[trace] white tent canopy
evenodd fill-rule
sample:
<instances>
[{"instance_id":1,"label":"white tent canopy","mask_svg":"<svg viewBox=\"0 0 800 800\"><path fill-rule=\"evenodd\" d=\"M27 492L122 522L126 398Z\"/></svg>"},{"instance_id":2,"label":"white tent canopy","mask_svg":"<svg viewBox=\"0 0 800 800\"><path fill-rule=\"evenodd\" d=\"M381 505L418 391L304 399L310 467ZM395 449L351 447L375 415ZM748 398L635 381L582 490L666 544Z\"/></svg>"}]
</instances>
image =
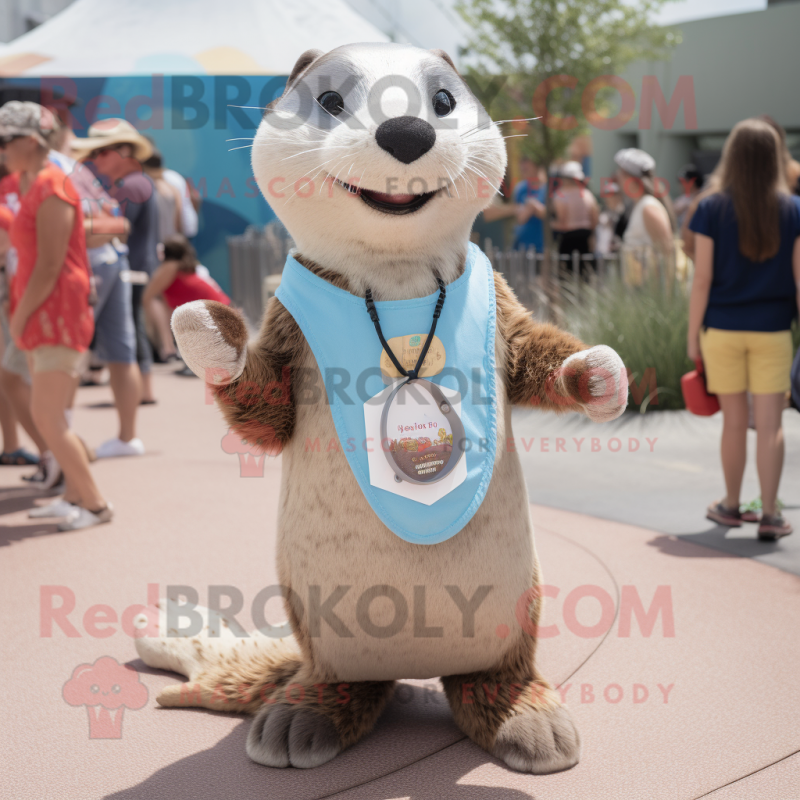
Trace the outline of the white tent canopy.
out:
<instances>
[{"instance_id":1,"label":"white tent canopy","mask_svg":"<svg viewBox=\"0 0 800 800\"><path fill-rule=\"evenodd\" d=\"M326 51L347 43L363 41L388 41L385 35L355 12L344 0L77 0L47 22L0 49L0 77L68 76L73 77L165 74L220 75L288 75L300 53L311 47Z\"/></svg>"}]
</instances>

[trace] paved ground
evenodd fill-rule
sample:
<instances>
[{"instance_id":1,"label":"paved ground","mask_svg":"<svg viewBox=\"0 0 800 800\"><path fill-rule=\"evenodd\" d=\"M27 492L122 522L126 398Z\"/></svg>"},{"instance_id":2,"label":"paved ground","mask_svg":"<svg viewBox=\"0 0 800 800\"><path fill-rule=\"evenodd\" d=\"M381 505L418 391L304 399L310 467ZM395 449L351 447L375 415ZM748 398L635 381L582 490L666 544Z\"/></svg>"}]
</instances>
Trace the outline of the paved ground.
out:
<instances>
[{"instance_id":1,"label":"paved ground","mask_svg":"<svg viewBox=\"0 0 800 800\"><path fill-rule=\"evenodd\" d=\"M784 513L798 532L776 543L759 542L754 524L731 530L704 519L708 504L725 496L719 454L721 414L705 419L683 411L628 414L613 423L599 426L576 414L560 416L516 408L514 421L515 445L522 459L532 502L641 526L729 553L749 557L800 575L800 413L787 409L783 417L786 442L786 458L779 496L786 505ZM755 431L748 432L749 462L745 474L743 501L759 497L755 460ZM561 438L563 450L557 451L557 438ZM669 548L669 539L665 539L662 546Z\"/></svg>"},{"instance_id":2,"label":"paved ground","mask_svg":"<svg viewBox=\"0 0 800 800\"><path fill-rule=\"evenodd\" d=\"M557 626L557 634L540 642L542 672L561 688L577 719L584 741L583 761L570 772L538 777L515 773L465 739L457 729L435 681L408 682L368 738L317 771L273 770L250 763L243 749L249 722L233 715L156 707L154 697L176 676L144 667L118 621L101 624L112 633L101 638L84 615L98 603L110 619L123 618L126 607L147 601L148 584L195 586L204 601L210 584L234 584L250 601L262 587L275 583L274 550L280 459L266 462L263 477L241 478L238 457L222 451L224 430L216 408L206 405L200 381L157 375L158 406L142 409L141 434L150 451L145 458L97 462L96 476L118 509L114 524L82 532L57 533L53 524L29 521L25 511L41 500L19 483L20 468L0 469L0 618L5 634L1 674L4 688L0 796L14 800L185 800L314 799L515 800L648 800L710 797L722 800L788 800L800 796L800 687L795 676L800 654L800 583L791 539L752 558L738 558L730 548L748 546L707 528L701 510L720 490L715 455L718 422L665 414L586 430L575 421L518 413L515 429L530 485L538 549L546 582L560 590L547 604L544 624ZM68 705L61 691L77 667L107 656L136 668L149 696L145 706L124 710L120 739L90 738L89 708ZM587 634L570 622L563 603L575 589L588 585L610 601L615 619L607 632ZM107 388L92 388L80 391L75 426L94 445L115 431ZM648 605L659 587L668 587L675 636L660 618L646 637L635 624L629 637L619 624L633 591ZM75 630L42 626L42 588L57 586ZM788 414L789 456L783 498L797 506L798 427ZM590 452L555 452L555 438L586 437ZM598 608L586 599L576 615L583 626L596 624ZM637 453L626 452L628 438L657 438L652 454L643 440ZM624 443L623 452L608 453L606 443L616 436ZM549 436L550 453L541 453L540 436ZM591 435L600 439L601 451L591 454ZM537 437L527 454L523 442ZM697 542L706 535L713 549Z\"/></svg>"}]
</instances>

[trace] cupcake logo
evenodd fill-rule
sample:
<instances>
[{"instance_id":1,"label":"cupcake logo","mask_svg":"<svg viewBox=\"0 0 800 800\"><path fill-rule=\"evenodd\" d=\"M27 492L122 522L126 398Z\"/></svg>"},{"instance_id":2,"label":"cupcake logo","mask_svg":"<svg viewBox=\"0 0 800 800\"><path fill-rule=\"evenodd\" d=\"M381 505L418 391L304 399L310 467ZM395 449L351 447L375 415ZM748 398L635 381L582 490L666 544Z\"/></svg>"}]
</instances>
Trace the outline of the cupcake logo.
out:
<instances>
[{"instance_id":1,"label":"cupcake logo","mask_svg":"<svg viewBox=\"0 0 800 800\"><path fill-rule=\"evenodd\" d=\"M264 448L250 443L243 439L230 429L220 442L224 453L238 456L240 472L240 477L264 477L264 465L267 452Z\"/></svg>"},{"instance_id":2,"label":"cupcake logo","mask_svg":"<svg viewBox=\"0 0 800 800\"><path fill-rule=\"evenodd\" d=\"M138 710L146 705L148 698L148 688L140 682L138 673L130 667L120 664L114 657L105 656L97 659L93 664L82 664L75 668L71 677L62 688L63 699L71 706L86 708L88 718L90 739L121 739L124 710Z\"/></svg>"}]
</instances>

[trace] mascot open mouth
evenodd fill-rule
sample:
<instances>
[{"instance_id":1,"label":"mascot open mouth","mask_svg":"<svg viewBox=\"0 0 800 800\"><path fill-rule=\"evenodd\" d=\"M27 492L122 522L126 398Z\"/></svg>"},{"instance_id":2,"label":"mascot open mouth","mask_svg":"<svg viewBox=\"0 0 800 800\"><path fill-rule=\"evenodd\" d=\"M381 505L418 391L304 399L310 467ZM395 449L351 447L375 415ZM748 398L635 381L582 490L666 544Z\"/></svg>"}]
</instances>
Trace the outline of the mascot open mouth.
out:
<instances>
[{"instance_id":1,"label":"mascot open mouth","mask_svg":"<svg viewBox=\"0 0 800 800\"><path fill-rule=\"evenodd\" d=\"M423 207L438 191L429 192L422 194L392 194L369 190L351 185L337 179L335 183L350 193L358 196L369 206L384 213L400 215L412 213Z\"/></svg>"}]
</instances>

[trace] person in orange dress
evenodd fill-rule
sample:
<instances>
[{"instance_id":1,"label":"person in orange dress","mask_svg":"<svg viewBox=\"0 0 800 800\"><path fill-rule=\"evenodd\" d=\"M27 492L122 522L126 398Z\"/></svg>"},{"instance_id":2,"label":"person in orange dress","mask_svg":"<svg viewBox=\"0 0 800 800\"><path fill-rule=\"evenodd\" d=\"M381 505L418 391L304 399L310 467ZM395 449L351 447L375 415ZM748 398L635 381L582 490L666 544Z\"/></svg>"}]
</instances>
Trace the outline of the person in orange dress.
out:
<instances>
[{"instance_id":1,"label":"person in orange dress","mask_svg":"<svg viewBox=\"0 0 800 800\"><path fill-rule=\"evenodd\" d=\"M86 452L75 434L68 427L66 411L75 388L82 358L92 339L94 324L90 303L90 274L80 199L68 177L48 159L48 139L57 130L52 113L35 103L12 101L0 108L0 146L4 148L6 168L19 176L19 210L11 226L10 237L17 254L17 270L10 288L11 311L10 334L27 357L32 381L32 413L35 422L79 500L67 513L58 528L69 531L112 520L112 509L100 493L92 477Z\"/></svg>"}]
</instances>

